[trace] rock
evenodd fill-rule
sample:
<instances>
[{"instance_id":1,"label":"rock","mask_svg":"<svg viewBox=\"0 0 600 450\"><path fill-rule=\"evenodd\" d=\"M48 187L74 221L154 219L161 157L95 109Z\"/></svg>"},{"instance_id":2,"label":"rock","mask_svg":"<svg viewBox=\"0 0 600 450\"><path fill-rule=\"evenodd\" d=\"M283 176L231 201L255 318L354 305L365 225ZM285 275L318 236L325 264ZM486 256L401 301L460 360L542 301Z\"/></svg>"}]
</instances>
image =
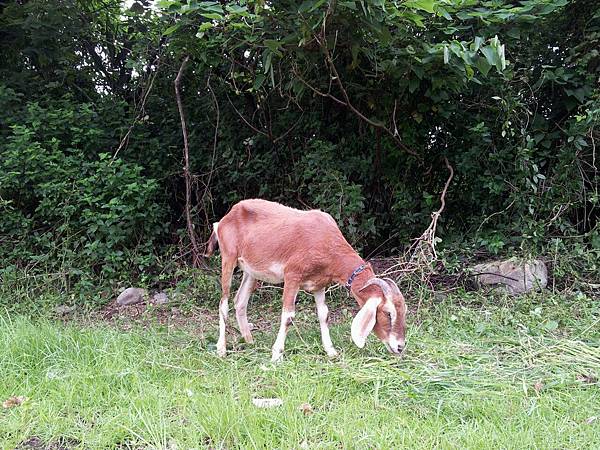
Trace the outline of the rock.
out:
<instances>
[{"instance_id":1,"label":"rock","mask_svg":"<svg viewBox=\"0 0 600 450\"><path fill-rule=\"evenodd\" d=\"M444 292L440 292L436 291L434 294L434 298L436 302L441 302L447 299L448 298L448 294Z\"/></svg>"},{"instance_id":2,"label":"rock","mask_svg":"<svg viewBox=\"0 0 600 450\"><path fill-rule=\"evenodd\" d=\"M66 315L71 313L75 311L76 307L77 306L59 305L54 310L56 314L61 315Z\"/></svg>"},{"instance_id":3,"label":"rock","mask_svg":"<svg viewBox=\"0 0 600 450\"><path fill-rule=\"evenodd\" d=\"M162 292L158 292L153 295L151 300L153 304L159 305L163 305L168 303L168 297L166 293Z\"/></svg>"},{"instance_id":4,"label":"rock","mask_svg":"<svg viewBox=\"0 0 600 450\"><path fill-rule=\"evenodd\" d=\"M472 268L472 272L475 277L476 284L481 288L487 286L491 286L506 290L509 294L520 294L534 290L539 290L546 287L548 279L546 266L543 261L539 260L526 261L515 258L502 261L495 261L477 265Z\"/></svg>"},{"instance_id":5,"label":"rock","mask_svg":"<svg viewBox=\"0 0 600 450\"><path fill-rule=\"evenodd\" d=\"M116 300L117 305L122 306L127 306L136 304L142 302L147 296L147 291L144 289L131 287L126 289L120 293Z\"/></svg>"}]
</instances>

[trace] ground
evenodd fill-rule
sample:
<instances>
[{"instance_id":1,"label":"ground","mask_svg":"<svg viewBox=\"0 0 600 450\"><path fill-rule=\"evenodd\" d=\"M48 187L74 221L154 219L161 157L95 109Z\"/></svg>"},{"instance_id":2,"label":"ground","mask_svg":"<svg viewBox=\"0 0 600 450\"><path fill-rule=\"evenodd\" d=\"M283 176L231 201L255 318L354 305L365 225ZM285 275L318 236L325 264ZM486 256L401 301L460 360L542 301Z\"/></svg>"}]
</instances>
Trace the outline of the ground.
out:
<instances>
[{"instance_id":1,"label":"ground","mask_svg":"<svg viewBox=\"0 0 600 450\"><path fill-rule=\"evenodd\" d=\"M351 299L332 301L331 309L335 311L332 338L341 354L332 360L323 353L314 309L308 298L303 298L288 340L284 362L274 366L269 361L277 320L277 305L251 305L250 318L256 325L254 346L244 346L233 329L227 358L216 357L216 305L164 307L136 306L118 310L111 306L98 313L81 312L69 319L28 317L0 312L0 401L20 395L23 403L0 409L0 448L30 449L265 448L600 448L600 304L587 296L538 294L517 298L459 292L451 296L426 298L410 313L407 351L401 359L389 355L373 336L364 350L357 349L350 341L349 325L353 313ZM252 401L257 398L281 398L282 406L259 408Z\"/></svg>"}]
</instances>

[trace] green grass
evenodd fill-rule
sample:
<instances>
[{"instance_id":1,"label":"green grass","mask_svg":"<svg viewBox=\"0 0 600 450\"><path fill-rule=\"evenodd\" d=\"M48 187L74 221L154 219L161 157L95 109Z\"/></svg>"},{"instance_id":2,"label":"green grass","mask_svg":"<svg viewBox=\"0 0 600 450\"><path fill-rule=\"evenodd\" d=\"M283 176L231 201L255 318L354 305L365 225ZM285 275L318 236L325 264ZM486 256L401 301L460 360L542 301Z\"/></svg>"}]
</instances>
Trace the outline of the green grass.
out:
<instances>
[{"instance_id":1,"label":"green grass","mask_svg":"<svg viewBox=\"0 0 600 450\"><path fill-rule=\"evenodd\" d=\"M244 349L239 343L225 360L214 354L217 320L197 325L207 330L203 342L188 328L173 329L158 325L125 331L103 323L62 322L5 315L0 316L0 401L17 394L29 399L19 407L0 409L0 449L14 448L33 436L49 445L61 443L69 448L409 448L600 448L600 304L594 299L540 295L515 299L499 298L489 299L466 294L426 305L411 317L408 349L401 360L388 355L373 336L364 350L355 349L349 339L349 320L332 328L332 337L342 356L331 361L322 353L316 317L306 303L289 335L284 363L274 366L269 363L273 332L254 333L258 344ZM260 410L251 403L253 397L280 397L284 406ZM308 402L314 411L306 416L299 407ZM250 317L257 315L256 307L250 309Z\"/></svg>"}]
</instances>

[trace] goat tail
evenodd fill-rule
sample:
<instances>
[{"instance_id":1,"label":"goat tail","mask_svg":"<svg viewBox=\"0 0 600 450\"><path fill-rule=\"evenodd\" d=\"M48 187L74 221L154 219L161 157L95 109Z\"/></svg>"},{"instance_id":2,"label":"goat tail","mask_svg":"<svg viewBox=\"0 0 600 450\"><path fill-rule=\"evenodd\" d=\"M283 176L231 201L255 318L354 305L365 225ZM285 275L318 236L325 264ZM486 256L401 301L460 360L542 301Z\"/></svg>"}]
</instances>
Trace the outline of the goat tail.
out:
<instances>
[{"instance_id":1,"label":"goat tail","mask_svg":"<svg viewBox=\"0 0 600 450\"><path fill-rule=\"evenodd\" d=\"M213 224L213 230L208 241L206 245L206 249L204 255L206 257L208 257L212 255L218 247L219 242L218 241L218 236L217 232L218 228L218 222L217 222Z\"/></svg>"}]
</instances>

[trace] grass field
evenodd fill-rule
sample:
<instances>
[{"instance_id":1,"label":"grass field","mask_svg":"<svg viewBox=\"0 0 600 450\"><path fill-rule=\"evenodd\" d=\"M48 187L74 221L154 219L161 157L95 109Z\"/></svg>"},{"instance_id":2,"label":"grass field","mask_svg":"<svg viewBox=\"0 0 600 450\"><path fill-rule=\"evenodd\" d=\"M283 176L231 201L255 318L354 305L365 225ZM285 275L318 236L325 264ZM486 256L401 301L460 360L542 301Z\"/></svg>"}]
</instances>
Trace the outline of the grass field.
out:
<instances>
[{"instance_id":1,"label":"grass field","mask_svg":"<svg viewBox=\"0 0 600 450\"><path fill-rule=\"evenodd\" d=\"M424 301L419 313L411 315L407 350L402 358L390 357L373 336L363 351L352 346L349 336L349 318L332 327L332 338L342 355L332 361L325 356L320 344L317 320L309 302L303 301L288 338L285 361L277 366L269 363L274 330L255 332L256 345L245 348L239 343L225 360L214 354L217 320L192 321L180 326L134 324L127 330L108 322L80 317L67 322L0 314L0 401L16 395L28 398L19 406L0 409L0 449L13 448L123 448L499 448L580 449L600 448L600 305L596 298L537 295L518 299L502 298L488 299L465 293L438 301ZM255 407L252 398L282 398L283 406L266 409ZM253 307L249 310L251 318L271 314Z\"/></svg>"}]
</instances>

